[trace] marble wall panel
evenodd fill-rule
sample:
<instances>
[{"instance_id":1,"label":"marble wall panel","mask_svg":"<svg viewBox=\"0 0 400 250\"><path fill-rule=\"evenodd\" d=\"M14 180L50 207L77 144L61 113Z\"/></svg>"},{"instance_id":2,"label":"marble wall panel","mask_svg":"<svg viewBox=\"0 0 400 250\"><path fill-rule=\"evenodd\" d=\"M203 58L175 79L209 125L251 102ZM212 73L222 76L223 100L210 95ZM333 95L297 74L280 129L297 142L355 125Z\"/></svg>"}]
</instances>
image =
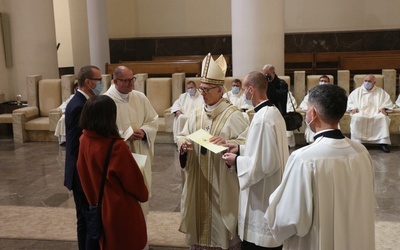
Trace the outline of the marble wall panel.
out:
<instances>
[{"instance_id":1,"label":"marble wall panel","mask_svg":"<svg viewBox=\"0 0 400 250\"><path fill-rule=\"evenodd\" d=\"M382 31L364 31L317 33L307 33L285 34L285 53L299 53L322 52L327 52L364 51L396 50L400 50L400 30L384 30Z\"/></svg>"},{"instance_id":2,"label":"marble wall panel","mask_svg":"<svg viewBox=\"0 0 400 250\"><path fill-rule=\"evenodd\" d=\"M140 61L151 60L153 56L205 55L210 52L213 54L221 54L228 55L232 54L231 35L223 35L219 36L179 37L139 38L110 39L110 53L111 63L117 63L121 61ZM360 51L400 50L400 30L382 30L378 31L358 31L311 33L297 33L285 34L285 53L333 52Z\"/></svg>"},{"instance_id":3,"label":"marble wall panel","mask_svg":"<svg viewBox=\"0 0 400 250\"><path fill-rule=\"evenodd\" d=\"M140 61L151 60L155 56L170 56L193 55L206 55L207 53L216 54L232 54L231 36L229 36L185 37L148 38L137 38L115 39L110 39L110 55L111 63L117 63L121 61Z\"/></svg>"}]
</instances>

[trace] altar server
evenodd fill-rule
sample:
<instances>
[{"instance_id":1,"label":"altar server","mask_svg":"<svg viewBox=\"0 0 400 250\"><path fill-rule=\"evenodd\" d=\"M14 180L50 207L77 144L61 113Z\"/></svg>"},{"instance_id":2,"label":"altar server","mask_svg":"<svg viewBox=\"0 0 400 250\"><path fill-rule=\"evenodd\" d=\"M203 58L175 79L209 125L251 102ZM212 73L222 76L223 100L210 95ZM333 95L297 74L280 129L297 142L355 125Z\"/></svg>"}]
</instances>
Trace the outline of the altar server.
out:
<instances>
[{"instance_id":1,"label":"altar server","mask_svg":"<svg viewBox=\"0 0 400 250\"><path fill-rule=\"evenodd\" d=\"M277 241L284 241L284 249L316 249L323 250L356 249L371 250L375 249L374 210L374 171L371 157L364 146L345 137L338 128L338 123L346 111L347 98L344 90L336 85L327 84L314 87L309 93L308 107L305 120L315 134L314 141L311 145L298 149L291 154L287 163L281 183L269 198L270 205L265 216L272 233Z\"/></svg>"}]
</instances>

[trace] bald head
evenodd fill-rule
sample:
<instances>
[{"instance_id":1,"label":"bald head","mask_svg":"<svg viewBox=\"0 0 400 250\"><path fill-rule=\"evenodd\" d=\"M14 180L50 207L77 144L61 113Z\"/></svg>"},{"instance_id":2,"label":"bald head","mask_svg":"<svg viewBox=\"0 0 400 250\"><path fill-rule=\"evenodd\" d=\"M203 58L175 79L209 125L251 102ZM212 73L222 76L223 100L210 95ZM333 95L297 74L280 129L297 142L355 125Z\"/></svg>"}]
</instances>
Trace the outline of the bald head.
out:
<instances>
[{"instance_id":1,"label":"bald head","mask_svg":"<svg viewBox=\"0 0 400 250\"><path fill-rule=\"evenodd\" d=\"M124 72L129 72L133 74L131 69L125 66L121 65L119 66L118 66L114 69L113 76L114 80L116 78L122 78L122 76L126 73Z\"/></svg>"},{"instance_id":2,"label":"bald head","mask_svg":"<svg viewBox=\"0 0 400 250\"><path fill-rule=\"evenodd\" d=\"M127 94L131 92L133 90L134 86L135 78L131 69L125 66L120 66L116 67L113 73L113 82L114 84L116 89L122 94Z\"/></svg>"}]
</instances>

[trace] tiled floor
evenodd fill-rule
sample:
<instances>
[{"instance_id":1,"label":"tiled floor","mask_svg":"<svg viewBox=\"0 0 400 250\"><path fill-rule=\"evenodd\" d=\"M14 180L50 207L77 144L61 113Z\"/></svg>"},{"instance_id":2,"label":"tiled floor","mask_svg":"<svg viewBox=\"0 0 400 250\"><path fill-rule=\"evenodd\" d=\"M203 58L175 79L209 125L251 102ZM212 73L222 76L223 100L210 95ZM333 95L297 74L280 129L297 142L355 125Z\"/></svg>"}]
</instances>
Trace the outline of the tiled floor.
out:
<instances>
[{"instance_id":1,"label":"tiled floor","mask_svg":"<svg viewBox=\"0 0 400 250\"><path fill-rule=\"evenodd\" d=\"M31 142L15 145L12 139L2 138L0 142L0 214L2 205L31 206L74 207L72 195L63 185L65 148L55 143ZM376 215L377 220L386 221L400 222L400 152L399 148L392 148L391 154L384 153L378 148L371 147L369 150L374 161L375 173ZM180 195L180 184L181 180L175 144L159 143L155 145L155 158L153 168L153 178L152 197L150 201L150 211L179 211ZM0 249L78 249L75 242L28 240L0 239Z\"/></svg>"}]
</instances>

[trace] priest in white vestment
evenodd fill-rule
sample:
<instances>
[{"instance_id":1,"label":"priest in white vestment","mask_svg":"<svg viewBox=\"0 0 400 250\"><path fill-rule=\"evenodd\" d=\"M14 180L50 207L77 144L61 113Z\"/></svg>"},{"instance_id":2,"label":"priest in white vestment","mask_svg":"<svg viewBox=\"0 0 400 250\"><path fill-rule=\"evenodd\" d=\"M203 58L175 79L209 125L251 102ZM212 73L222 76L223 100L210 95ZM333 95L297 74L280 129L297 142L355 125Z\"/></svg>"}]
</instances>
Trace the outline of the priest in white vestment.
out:
<instances>
[{"instance_id":1,"label":"priest in white vestment","mask_svg":"<svg viewBox=\"0 0 400 250\"><path fill-rule=\"evenodd\" d=\"M238 107L238 109L245 112L246 111L255 108L250 104L246 103L245 99L244 98L244 93L242 89L242 83L240 79L234 79L231 84L231 90L225 93L224 93L223 97L231 102L234 106Z\"/></svg>"},{"instance_id":2,"label":"priest in white vestment","mask_svg":"<svg viewBox=\"0 0 400 250\"><path fill-rule=\"evenodd\" d=\"M282 182L269 198L270 205L265 216L273 235L277 241L284 241L283 249L292 250L312 249L317 250L332 250L355 249L371 250L375 249L374 208L374 172L372 159L367 150L364 146L345 137L338 128L338 122L346 111L347 98L345 90L335 85L326 85L319 85L310 90L308 106L305 121L315 133L315 140L311 145L298 149L291 154L284 171Z\"/></svg>"},{"instance_id":3,"label":"priest in white vestment","mask_svg":"<svg viewBox=\"0 0 400 250\"><path fill-rule=\"evenodd\" d=\"M238 180L235 172L228 169L221 157L222 153L214 153L196 143L190 141L185 137L201 129L212 135L209 141L215 144L224 144L228 141L234 143L245 143L239 138L245 138L245 132L248 127L248 123L236 106L232 105L228 100L222 98L224 81L226 69L226 62L222 54L215 62L209 53L203 61L201 81L199 90L203 97L204 103L193 112L186 123L181 133L177 136L181 167L184 172L184 182L181 201L181 215L182 219L179 230L186 234L186 243L191 246L190 249L240 249L240 240L237 234L237 222L239 189Z\"/></svg>"},{"instance_id":4,"label":"priest in white vestment","mask_svg":"<svg viewBox=\"0 0 400 250\"><path fill-rule=\"evenodd\" d=\"M306 127L305 130L304 137L307 144L309 144L313 142L315 133L308 127ZM327 84L331 84L330 82L330 78L326 75L322 75L319 79L319 85ZM308 95L308 93L304 98L299 107L301 109L305 112L307 111Z\"/></svg>"},{"instance_id":5,"label":"priest in white vestment","mask_svg":"<svg viewBox=\"0 0 400 250\"><path fill-rule=\"evenodd\" d=\"M146 184L150 195L151 189L152 172L151 169L154 153L154 144L158 127L158 115L145 95L139 91L133 90L135 78L131 69L124 66L118 66L114 71L112 84L105 94L109 96L115 101L117 108L117 125L121 134L131 126L133 133L126 141L132 153L142 154L147 156L145 166L140 166L144 176ZM143 211L146 215L148 212L148 204L142 204Z\"/></svg>"},{"instance_id":6,"label":"priest in white vestment","mask_svg":"<svg viewBox=\"0 0 400 250\"><path fill-rule=\"evenodd\" d=\"M388 111L392 111L394 105L390 98L389 94L379 87L375 85L375 79L374 75L366 75L364 79L364 84L351 92L348 98L347 111L349 111L351 115L350 131L352 140L362 143L371 144L380 144L383 151L387 153L390 153L389 145L391 144L389 131L390 119L387 115Z\"/></svg>"},{"instance_id":7,"label":"priest in white vestment","mask_svg":"<svg viewBox=\"0 0 400 250\"><path fill-rule=\"evenodd\" d=\"M267 80L261 72L254 71L245 76L243 83L243 87L246 99L251 100L254 106L255 114L248 130L246 141L245 145L229 144L229 152L224 154L223 157L228 166L234 166L238 176L240 186L239 203L238 231L242 242L242 249L271 249L269 248L278 249L282 244L282 242L276 241L269 230L266 219L263 219L269 205L268 198L281 182L282 175L289 153L287 141L285 121L280 112L271 101L268 100L266 95L268 84Z\"/></svg>"},{"instance_id":8,"label":"priest in white vestment","mask_svg":"<svg viewBox=\"0 0 400 250\"><path fill-rule=\"evenodd\" d=\"M197 107L204 103L201 94L197 90L196 85L194 81L188 81L186 84L186 88L187 92L181 94L179 97L170 108L171 112L175 115L173 126L173 134L174 142L176 142L176 136L182 129L190 115Z\"/></svg>"}]
</instances>

